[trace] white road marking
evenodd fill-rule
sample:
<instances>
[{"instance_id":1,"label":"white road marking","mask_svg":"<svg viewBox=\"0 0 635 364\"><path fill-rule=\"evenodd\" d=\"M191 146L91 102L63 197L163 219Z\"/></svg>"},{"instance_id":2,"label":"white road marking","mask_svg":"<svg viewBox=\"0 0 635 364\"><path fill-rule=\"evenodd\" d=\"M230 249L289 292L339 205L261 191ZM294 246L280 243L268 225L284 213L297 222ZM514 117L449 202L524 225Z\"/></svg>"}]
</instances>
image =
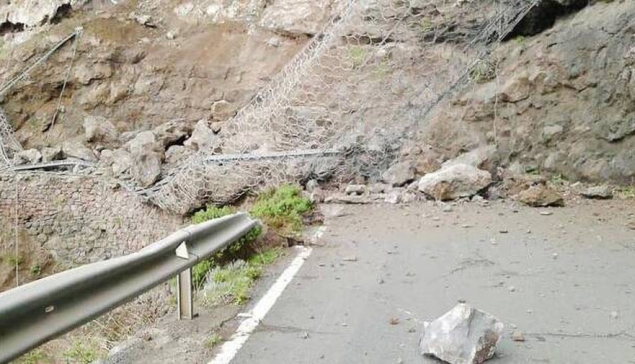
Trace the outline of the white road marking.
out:
<instances>
[{"instance_id":1,"label":"white road marking","mask_svg":"<svg viewBox=\"0 0 635 364\"><path fill-rule=\"evenodd\" d=\"M312 252L312 248L308 247L301 247L297 256L285 270L252 310L250 317L242 321L236 332L232 336L229 341L225 342L216 356L209 364L229 364L265 316L273 306L288 285L293 279Z\"/></svg>"}]
</instances>

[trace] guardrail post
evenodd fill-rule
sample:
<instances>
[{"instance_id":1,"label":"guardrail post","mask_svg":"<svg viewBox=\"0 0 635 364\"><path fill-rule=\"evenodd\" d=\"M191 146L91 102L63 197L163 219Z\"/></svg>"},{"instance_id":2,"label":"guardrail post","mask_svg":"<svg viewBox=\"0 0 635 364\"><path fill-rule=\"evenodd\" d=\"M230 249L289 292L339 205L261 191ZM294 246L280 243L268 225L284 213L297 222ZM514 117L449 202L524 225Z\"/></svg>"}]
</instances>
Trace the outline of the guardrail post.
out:
<instances>
[{"instance_id":1,"label":"guardrail post","mask_svg":"<svg viewBox=\"0 0 635 364\"><path fill-rule=\"evenodd\" d=\"M193 307L193 300L192 277L192 269L186 269L177 276L177 303L178 307L177 312L180 319L186 319L190 320L194 318Z\"/></svg>"}]
</instances>

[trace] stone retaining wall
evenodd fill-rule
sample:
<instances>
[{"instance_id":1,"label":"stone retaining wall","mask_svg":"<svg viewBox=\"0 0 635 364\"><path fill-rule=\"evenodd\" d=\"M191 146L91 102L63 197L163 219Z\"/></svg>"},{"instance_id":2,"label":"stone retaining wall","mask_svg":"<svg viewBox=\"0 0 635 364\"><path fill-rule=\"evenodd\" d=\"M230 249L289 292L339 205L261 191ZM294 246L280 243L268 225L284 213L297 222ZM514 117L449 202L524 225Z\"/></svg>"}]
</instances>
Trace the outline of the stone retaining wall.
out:
<instances>
[{"instance_id":1,"label":"stone retaining wall","mask_svg":"<svg viewBox=\"0 0 635 364\"><path fill-rule=\"evenodd\" d=\"M170 234L180 228L185 223L181 217L167 214L157 208L145 204L132 194L107 182L88 177L47 174L22 174L15 176L0 176L0 249L6 249L13 246L16 216L21 235L31 241L21 242L24 246L37 245L50 252L57 261L69 264L82 264L101 260L135 251Z\"/></svg>"}]
</instances>

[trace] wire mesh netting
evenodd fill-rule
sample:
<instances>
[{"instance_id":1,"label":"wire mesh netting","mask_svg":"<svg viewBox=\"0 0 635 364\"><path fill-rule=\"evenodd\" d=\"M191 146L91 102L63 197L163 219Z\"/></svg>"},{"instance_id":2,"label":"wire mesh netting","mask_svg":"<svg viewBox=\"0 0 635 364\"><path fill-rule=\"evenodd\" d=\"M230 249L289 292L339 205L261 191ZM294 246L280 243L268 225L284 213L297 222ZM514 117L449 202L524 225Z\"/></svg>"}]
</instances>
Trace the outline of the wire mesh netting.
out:
<instances>
[{"instance_id":1,"label":"wire mesh netting","mask_svg":"<svg viewBox=\"0 0 635 364\"><path fill-rule=\"evenodd\" d=\"M268 87L257 94L253 101L228 122L218 143L210 150L197 152L145 194L161 208L179 212L184 212L208 202L219 204L228 203L246 191L282 183L339 176L360 176L371 179L377 178L396 158L399 150L417 126L443 99L474 79L495 71L487 58L491 51L537 2L525 0L498 1L392 0L347 0L338 2L333 16L318 35L273 79Z\"/></svg>"}]
</instances>

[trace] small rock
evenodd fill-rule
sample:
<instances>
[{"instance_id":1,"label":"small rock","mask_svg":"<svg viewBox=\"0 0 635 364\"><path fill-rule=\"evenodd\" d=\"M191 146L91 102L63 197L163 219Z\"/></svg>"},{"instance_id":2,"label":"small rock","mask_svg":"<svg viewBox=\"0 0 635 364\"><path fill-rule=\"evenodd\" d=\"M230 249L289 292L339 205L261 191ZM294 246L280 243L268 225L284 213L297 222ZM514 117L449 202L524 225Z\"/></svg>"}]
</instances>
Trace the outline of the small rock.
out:
<instances>
[{"instance_id":1,"label":"small rock","mask_svg":"<svg viewBox=\"0 0 635 364\"><path fill-rule=\"evenodd\" d=\"M79 142L65 142L62 147L63 153L66 157L71 158L75 158L83 160L92 162L97 160L96 156L91 149L87 147L83 144Z\"/></svg>"},{"instance_id":2,"label":"small rock","mask_svg":"<svg viewBox=\"0 0 635 364\"><path fill-rule=\"evenodd\" d=\"M169 40L173 40L175 39L177 35L176 32L172 31L168 31L166 35L166 38Z\"/></svg>"},{"instance_id":3,"label":"small rock","mask_svg":"<svg viewBox=\"0 0 635 364\"><path fill-rule=\"evenodd\" d=\"M340 193L336 193L325 197L324 200L325 203L346 204L368 204L373 202L366 196L350 195Z\"/></svg>"},{"instance_id":4,"label":"small rock","mask_svg":"<svg viewBox=\"0 0 635 364\"><path fill-rule=\"evenodd\" d=\"M211 107L211 114L214 120L223 121L227 120L231 118L237 114L237 110L235 105L225 100L221 100L213 103Z\"/></svg>"},{"instance_id":5,"label":"small rock","mask_svg":"<svg viewBox=\"0 0 635 364\"><path fill-rule=\"evenodd\" d=\"M541 210L540 215L544 216L548 216L553 215L553 212L549 211L542 211Z\"/></svg>"},{"instance_id":6,"label":"small rock","mask_svg":"<svg viewBox=\"0 0 635 364\"><path fill-rule=\"evenodd\" d=\"M626 224L626 227L632 230L635 230L635 220L634 220L630 221L630 222Z\"/></svg>"},{"instance_id":7,"label":"small rock","mask_svg":"<svg viewBox=\"0 0 635 364\"><path fill-rule=\"evenodd\" d=\"M546 207L555 206L560 207L564 206L564 199L559 193L543 184L537 184L539 185L534 185L516 195L515 198L519 201L531 207Z\"/></svg>"},{"instance_id":8,"label":"small rock","mask_svg":"<svg viewBox=\"0 0 635 364\"><path fill-rule=\"evenodd\" d=\"M216 134L217 134L221 131L222 127L222 123L220 122L214 122L212 123L211 124L211 130Z\"/></svg>"},{"instance_id":9,"label":"small rock","mask_svg":"<svg viewBox=\"0 0 635 364\"><path fill-rule=\"evenodd\" d=\"M508 288L509 292L514 292L516 291L516 287L515 286L511 286L509 287Z\"/></svg>"},{"instance_id":10,"label":"small rock","mask_svg":"<svg viewBox=\"0 0 635 364\"><path fill-rule=\"evenodd\" d=\"M380 194L385 192L391 188L387 185L379 183L374 184L370 185L368 189L370 193L376 194Z\"/></svg>"},{"instance_id":11,"label":"small rock","mask_svg":"<svg viewBox=\"0 0 635 364\"><path fill-rule=\"evenodd\" d=\"M304 339L308 339L309 337L309 333L307 332L302 332L304 333L300 334L300 338Z\"/></svg>"},{"instance_id":12,"label":"small rock","mask_svg":"<svg viewBox=\"0 0 635 364\"><path fill-rule=\"evenodd\" d=\"M355 256L349 256L351 257L346 257L342 259L342 261L349 262L355 262L357 261L357 257Z\"/></svg>"},{"instance_id":13,"label":"small rock","mask_svg":"<svg viewBox=\"0 0 635 364\"><path fill-rule=\"evenodd\" d=\"M385 195L384 202L391 204L397 204L401 202L401 193L398 191L390 191L386 196Z\"/></svg>"},{"instance_id":14,"label":"small rock","mask_svg":"<svg viewBox=\"0 0 635 364\"><path fill-rule=\"evenodd\" d=\"M133 15L134 19L138 24L149 27L154 28L156 27L156 24L154 24L150 15Z\"/></svg>"},{"instance_id":15,"label":"small rock","mask_svg":"<svg viewBox=\"0 0 635 364\"><path fill-rule=\"evenodd\" d=\"M59 146L55 147L46 147L41 150L42 157L42 161L45 162L50 162L56 160L62 159L63 157L62 148Z\"/></svg>"},{"instance_id":16,"label":"small rock","mask_svg":"<svg viewBox=\"0 0 635 364\"><path fill-rule=\"evenodd\" d=\"M349 195L361 195L365 193L366 191L366 186L364 185L348 185L347 187L346 185L345 193Z\"/></svg>"},{"instance_id":17,"label":"small rock","mask_svg":"<svg viewBox=\"0 0 635 364\"><path fill-rule=\"evenodd\" d=\"M311 192L312 192L319 187L319 184L317 180L312 179L307 182L305 186L306 191Z\"/></svg>"},{"instance_id":18,"label":"small rock","mask_svg":"<svg viewBox=\"0 0 635 364\"><path fill-rule=\"evenodd\" d=\"M267 40L267 45L274 47L278 47L282 44L281 43L280 39L276 37L273 37Z\"/></svg>"},{"instance_id":19,"label":"small rock","mask_svg":"<svg viewBox=\"0 0 635 364\"><path fill-rule=\"evenodd\" d=\"M399 318L390 318L389 323L391 325L398 325L400 322Z\"/></svg>"},{"instance_id":20,"label":"small rock","mask_svg":"<svg viewBox=\"0 0 635 364\"><path fill-rule=\"evenodd\" d=\"M84 119L83 125L85 137L85 140L89 142L96 142L107 143L116 141L119 135L118 131L112 123L106 118L99 116L89 116Z\"/></svg>"},{"instance_id":21,"label":"small rock","mask_svg":"<svg viewBox=\"0 0 635 364\"><path fill-rule=\"evenodd\" d=\"M506 229L502 229L498 231L500 232L499 233L503 234L507 234L509 231Z\"/></svg>"},{"instance_id":22,"label":"small rock","mask_svg":"<svg viewBox=\"0 0 635 364\"><path fill-rule=\"evenodd\" d=\"M558 253L553 253L552 256L553 259L557 259L558 257Z\"/></svg>"},{"instance_id":23,"label":"small rock","mask_svg":"<svg viewBox=\"0 0 635 364\"><path fill-rule=\"evenodd\" d=\"M401 187L414 180L416 176L416 170L413 162L407 161L409 162L400 162L392 166L382 174L382 180L386 183L394 187Z\"/></svg>"},{"instance_id":24,"label":"small rock","mask_svg":"<svg viewBox=\"0 0 635 364\"><path fill-rule=\"evenodd\" d=\"M213 145L217 138L216 134L211 129L207 120L202 119L197 122L190 138L184 142L184 146L190 149L197 151L205 150L209 149Z\"/></svg>"},{"instance_id":25,"label":"small rock","mask_svg":"<svg viewBox=\"0 0 635 364\"><path fill-rule=\"evenodd\" d=\"M584 197L591 199L609 199L613 197L613 194L611 188L605 185L602 186L588 187L585 191L579 193Z\"/></svg>"},{"instance_id":26,"label":"small rock","mask_svg":"<svg viewBox=\"0 0 635 364\"><path fill-rule=\"evenodd\" d=\"M444 205L442 211L446 213L448 213L453 211L452 206L448 205Z\"/></svg>"},{"instance_id":27,"label":"small rock","mask_svg":"<svg viewBox=\"0 0 635 364\"><path fill-rule=\"evenodd\" d=\"M525 338L523 332L519 330L514 330L511 335L512 340L516 342L524 342L525 340Z\"/></svg>"},{"instance_id":28,"label":"small rock","mask_svg":"<svg viewBox=\"0 0 635 364\"><path fill-rule=\"evenodd\" d=\"M617 319L618 317L618 312L616 311L612 311L611 314L610 313L612 319Z\"/></svg>"},{"instance_id":29,"label":"small rock","mask_svg":"<svg viewBox=\"0 0 635 364\"><path fill-rule=\"evenodd\" d=\"M500 340L504 325L492 315L471 307L466 304L459 304L451 310L431 323L424 323L424 330L420 342L421 354L436 357L451 364L479 364L493 357L497 345Z\"/></svg>"},{"instance_id":30,"label":"small rock","mask_svg":"<svg viewBox=\"0 0 635 364\"><path fill-rule=\"evenodd\" d=\"M24 150L16 153L13 160L15 164L19 165L22 164L30 164L39 163L42 159L42 154L38 150L34 149Z\"/></svg>"}]
</instances>

